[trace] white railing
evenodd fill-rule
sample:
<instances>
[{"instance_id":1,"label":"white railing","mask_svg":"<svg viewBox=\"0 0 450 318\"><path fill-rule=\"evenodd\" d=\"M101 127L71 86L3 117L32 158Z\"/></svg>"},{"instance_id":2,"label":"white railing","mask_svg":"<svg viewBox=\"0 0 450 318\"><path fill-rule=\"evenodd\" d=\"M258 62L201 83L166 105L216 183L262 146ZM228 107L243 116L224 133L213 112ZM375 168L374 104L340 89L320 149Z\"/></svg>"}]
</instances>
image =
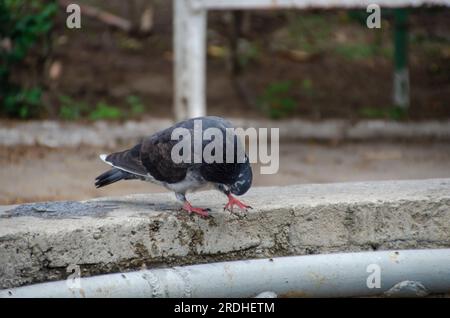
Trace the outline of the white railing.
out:
<instances>
[{"instance_id":1,"label":"white railing","mask_svg":"<svg viewBox=\"0 0 450 318\"><path fill-rule=\"evenodd\" d=\"M207 14L208 10L227 10L232 9L236 10L287 9L297 9L320 8L324 9L337 8L366 8L370 4L377 4L381 7L415 7L425 5L437 5L450 6L450 0L174 0L174 56L175 60L174 75L175 85L174 108L176 120L206 115L206 40Z\"/></svg>"}]
</instances>

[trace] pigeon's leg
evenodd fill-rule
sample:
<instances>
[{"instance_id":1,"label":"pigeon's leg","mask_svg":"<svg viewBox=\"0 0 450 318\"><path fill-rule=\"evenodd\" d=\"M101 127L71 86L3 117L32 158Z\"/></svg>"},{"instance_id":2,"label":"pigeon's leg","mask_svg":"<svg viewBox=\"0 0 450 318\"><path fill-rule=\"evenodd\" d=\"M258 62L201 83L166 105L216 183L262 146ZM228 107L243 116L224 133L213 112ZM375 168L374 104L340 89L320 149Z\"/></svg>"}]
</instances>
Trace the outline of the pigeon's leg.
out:
<instances>
[{"instance_id":1,"label":"pigeon's leg","mask_svg":"<svg viewBox=\"0 0 450 318\"><path fill-rule=\"evenodd\" d=\"M242 210L247 211L247 209L252 209L252 207L243 203L236 198L231 195L230 190L225 187L225 186L221 184L217 184L216 187L219 191L225 194L228 198L228 203L224 206L224 210L227 210L233 213L234 211L234 206L236 205Z\"/></svg>"},{"instance_id":2,"label":"pigeon's leg","mask_svg":"<svg viewBox=\"0 0 450 318\"><path fill-rule=\"evenodd\" d=\"M187 200L184 193L176 193L176 195L177 199L181 201L183 204L183 210L187 211L190 215L190 213L195 213L201 216L207 217L209 216L208 211L209 213L210 209L197 208L192 206Z\"/></svg>"},{"instance_id":3,"label":"pigeon's leg","mask_svg":"<svg viewBox=\"0 0 450 318\"><path fill-rule=\"evenodd\" d=\"M208 211L209 213L210 209L206 209L194 207L187 201L185 201L183 207L183 209L189 213L195 213L201 216L207 217L209 216Z\"/></svg>"},{"instance_id":4,"label":"pigeon's leg","mask_svg":"<svg viewBox=\"0 0 450 318\"><path fill-rule=\"evenodd\" d=\"M248 209L252 209L252 207L243 203L236 198L231 195L232 194L227 194L228 200L229 200L227 204L224 206L224 210L227 210L233 213L234 211L234 207L235 205L239 207L239 209L244 210L242 211L247 211Z\"/></svg>"}]
</instances>

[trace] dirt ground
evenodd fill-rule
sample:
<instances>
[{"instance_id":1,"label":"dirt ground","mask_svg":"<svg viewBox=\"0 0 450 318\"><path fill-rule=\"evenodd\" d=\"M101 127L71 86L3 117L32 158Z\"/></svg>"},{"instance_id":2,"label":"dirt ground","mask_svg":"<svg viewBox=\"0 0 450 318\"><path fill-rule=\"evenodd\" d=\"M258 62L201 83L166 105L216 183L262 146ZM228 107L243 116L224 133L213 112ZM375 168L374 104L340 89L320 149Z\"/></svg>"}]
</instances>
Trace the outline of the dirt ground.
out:
<instances>
[{"instance_id":1,"label":"dirt ground","mask_svg":"<svg viewBox=\"0 0 450 318\"><path fill-rule=\"evenodd\" d=\"M344 11L297 12L290 16L286 11L250 12L245 18L242 45L244 64L241 76L244 92L253 103L240 97L231 78L229 51L230 15L226 12L212 12L208 17L207 102L209 115L261 118L270 116L258 103L270 98L265 97L270 86L289 81L292 86L287 98L295 103L295 108L287 115L310 119L378 117L391 106L393 68L392 53L392 20L386 19L380 30L370 30L350 19ZM62 96L68 96L76 103L83 102L93 108L100 101L125 109L128 96L138 96L145 106L145 115L155 117L172 117L173 75L172 14L170 3L160 1L155 8L155 25L152 34L147 37L134 37L112 30L99 22L88 18L84 19L82 30L69 30L64 27L65 16L61 13L54 36L55 42L53 61L60 63L61 75L54 81L49 83L49 117L58 118ZM449 75L450 47L448 43L449 17L450 11L417 11L411 13L410 26L411 32L409 70L411 77L411 106L405 119L449 118L450 79ZM122 1L90 1L119 13ZM378 54L372 51L373 43L379 43ZM299 21L304 21L305 25L298 26ZM24 76L28 76L29 71L25 69ZM288 54L301 55L294 58Z\"/></svg>"},{"instance_id":2,"label":"dirt ground","mask_svg":"<svg viewBox=\"0 0 450 318\"><path fill-rule=\"evenodd\" d=\"M318 183L372 180L437 178L450 177L450 142L415 143L385 142L373 143L344 143L335 145L320 143L285 143L280 145L280 169L276 175L260 175L258 166L254 165L254 186L285 185L303 183ZM81 147L77 149L53 149L42 147L2 147L0 151L0 204L10 204L26 202L52 200L89 199L94 197L156 192L161 192L166 190L155 185L138 181L123 181L98 190L93 185L95 177L109 168L97 158L100 153L111 151L111 149Z\"/></svg>"}]
</instances>

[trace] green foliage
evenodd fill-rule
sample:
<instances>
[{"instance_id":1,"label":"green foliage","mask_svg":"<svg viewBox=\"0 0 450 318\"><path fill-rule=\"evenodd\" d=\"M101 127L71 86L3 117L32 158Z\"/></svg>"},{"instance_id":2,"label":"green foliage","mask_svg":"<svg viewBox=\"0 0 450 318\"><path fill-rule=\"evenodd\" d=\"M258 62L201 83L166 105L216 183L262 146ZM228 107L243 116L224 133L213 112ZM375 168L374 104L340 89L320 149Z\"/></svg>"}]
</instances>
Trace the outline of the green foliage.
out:
<instances>
[{"instance_id":1,"label":"green foliage","mask_svg":"<svg viewBox=\"0 0 450 318\"><path fill-rule=\"evenodd\" d=\"M65 120L77 120L81 118L88 111L88 107L85 103L76 101L71 98L71 97L64 95L63 95L59 97L60 104L59 117Z\"/></svg>"},{"instance_id":2,"label":"green foliage","mask_svg":"<svg viewBox=\"0 0 450 318\"><path fill-rule=\"evenodd\" d=\"M8 94L4 95L4 99L1 106L2 110L11 116L16 117L23 119L36 116L38 111L41 104L41 98L42 92L40 88L34 88L30 89L12 90Z\"/></svg>"},{"instance_id":3,"label":"green foliage","mask_svg":"<svg viewBox=\"0 0 450 318\"><path fill-rule=\"evenodd\" d=\"M238 61L240 65L244 68L249 64L254 61L257 61L260 57L261 53L261 49L257 43L249 41L243 38L240 38L238 44Z\"/></svg>"},{"instance_id":4,"label":"green foliage","mask_svg":"<svg viewBox=\"0 0 450 318\"><path fill-rule=\"evenodd\" d=\"M291 11L286 13L287 21L286 32L282 28L277 34L276 42L273 45L277 48L283 50L300 50L310 55L322 53L339 55L349 60L359 60L371 58L378 56L388 58L392 57L392 49L383 47L383 37L386 37L385 25L382 29L375 29L370 31L374 38L370 40L370 43L360 43L362 39L367 38L367 34L366 20L369 14L364 10L356 10L346 14L332 15L321 13L299 14ZM345 25L349 25L356 34L349 34Z\"/></svg>"},{"instance_id":5,"label":"green foliage","mask_svg":"<svg viewBox=\"0 0 450 318\"><path fill-rule=\"evenodd\" d=\"M304 79L301 84L301 89L302 93L303 93L308 96L313 96L314 94L314 90L313 83L311 79Z\"/></svg>"},{"instance_id":6,"label":"green foliage","mask_svg":"<svg viewBox=\"0 0 450 318\"><path fill-rule=\"evenodd\" d=\"M138 96L133 95L129 95L126 100L127 104L131 107L131 115L133 116L137 116L141 114L145 111L145 108L141 100Z\"/></svg>"},{"instance_id":7,"label":"green foliage","mask_svg":"<svg viewBox=\"0 0 450 318\"><path fill-rule=\"evenodd\" d=\"M259 98L258 103L262 110L270 117L274 119L278 119L289 115L296 109L297 105L296 100L292 97L292 93L293 83L290 81L279 81L270 84Z\"/></svg>"},{"instance_id":8,"label":"green foliage","mask_svg":"<svg viewBox=\"0 0 450 318\"><path fill-rule=\"evenodd\" d=\"M365 10L357 9L353 9L355 10L351 10L347 11L347 16L352 20L357 21L360 25L365 26L366 26L366 22L369 15L373 13L368 12Z\"/></svg>"},{"instance_id":9,"label":"green foliage","mask_svg":"<svg viewBox=\"0 0 450 318\"><path fill-rule=\"evenodd\" d=\"M379 108L371 107L363 107L359 112L361 116L368 118L381 118L385 117L385 110Z\"/></svg>"},{"instance_id":10,"label":"green foliage","mask_svg":"<svg viewBox=\"0 0 450 318\"><path fill-rule=\"evenodd\" d=\"M131 37L123 34L121 33L117 33L116 35L118 46L126 50L133 51L137 51L142 50L143 46L142 42L137 39Z\"/></svg>"},{"instance_id":11,"label":"green foliage","mask_svg":"<svg viewBox=\"0 0 450 318\"><path fill-rule=\"evenodd\" d=\"M108 105L107 103L103 102L99 102L96 106L95 110L90 113L89 117L91 120L110 119L114 120L115 119L120 119L123 115L122 111L118 108L116 106Z\"/></svg>"},{"instance_id":12,"label":"green foliage","mask_svg":"<svg viewBox=\"0 0 450 318\"><path fill-rule=\"evenodd\" d=\"M9 116L25 118L38 115L41 104L41 88L34 85L27 85L33 87L23 87L11 82L11 74L14 68L22 65L31 50L40 44L45 43L44 39L47 35L53 26L53 19L57 9L57 4L53 1L31 0L0 0L0 7L0 111Z\"/></svg>"},{"instance_id":13,"label":"green foliage","mask_svg":"<svg viewBox=\"0 0 450 318\"><path fill-rule=\"evenodd\" d=\"M331 40L332 32L329 19L320 14L303 15L292 12L287 13L288 23L287 27L289 36L287 40L287 46L293 48L301 49L309 53L316 53L325 50Z\"/></svg>"},{"instance_id":14,"label":"green foliage","mask_svg":"<svg viewBox=\"0 0 450 318\"><path fill-rule=\"evenodd\" d=\"M390 118L394 120L401 120L406 118L408 113L407 109L396 106L389 108L387 113L389 117Z\"/></svg>"},{"instance_id":15,"label":"green foliage","mask_svg":"<svg viewBox=\"0 0 450 318\"><path fill-rule=\"evenodd\" d=\"M135 117L144 113L145 107L139 97L134 95L128 96L125 101L128 107L123 107L127 111L122 110L118 107L109 104L103 101L96 104L95 108L91 109L85 102L77 101L70 97L62 94L59 98L60 103L59 114L59 118L66 120L78 120L84 118L88 118L91 120L116 120L131 117Z\"/></svg>"},{"instance_id":16,"label":"green foliage","mask_svg":"<svg viewBox=\"0 0 450 318\"><path fill-rule=\"evenodd\" d=\"M350 44L343 44L336 46L335 51L338 54L349 60L357 60L370 58L374 56L375 54L375 48L371 45L366 44L362 43L356 43Z\"/></svg>"},{"instance_id":17,"label":"green foliage","mask_svg":"<svg viewBox=\"0 0 450 318\"><path fill-rule=\"evenodd\" d=\"M334 51L337 54L343 57L348 60L360 60L369 59L378 56L382 56L382 57L391 59L393 55L393 51L391 47L381 47L381 45L376 43L372 44L362 43L347 43L345 44L339 44L335 46Z\"/></svg>"},{"instance_id":18,"label":"green foliage","mask_svg":"<svg viewBox=\"0 0 450 318\"><path fill-rule=\"evenodd\" d=\"M360 110L360 115L366 118L385 118L395 120L401 120L406 118L407 114L407 110L399 107L393 106L392 107L385 109L378 108L372 107L365 107Z\"/></svg>"}]
</instances>

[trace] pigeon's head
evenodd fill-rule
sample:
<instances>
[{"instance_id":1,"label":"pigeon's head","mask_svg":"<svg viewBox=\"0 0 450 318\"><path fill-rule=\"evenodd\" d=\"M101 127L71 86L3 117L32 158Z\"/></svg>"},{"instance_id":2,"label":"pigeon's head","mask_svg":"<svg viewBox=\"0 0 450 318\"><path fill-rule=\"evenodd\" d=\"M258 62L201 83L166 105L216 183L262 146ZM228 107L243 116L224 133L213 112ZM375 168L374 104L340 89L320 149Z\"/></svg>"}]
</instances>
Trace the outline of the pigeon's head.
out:
<instances>
[{"instance_id":1,"label":"pigeon's head","mask_svg":"<svg viewBox=\"0 0 450 318\"><path fill-rule=\"evenodd\" d=\"M248 161L247 162L242 164L240 171L234 183L230 185L230 190L232 194L237 195L242 195L246 193L248 191L252 184L252 170L250 165Z\"/></svg>"}]
</instances>

